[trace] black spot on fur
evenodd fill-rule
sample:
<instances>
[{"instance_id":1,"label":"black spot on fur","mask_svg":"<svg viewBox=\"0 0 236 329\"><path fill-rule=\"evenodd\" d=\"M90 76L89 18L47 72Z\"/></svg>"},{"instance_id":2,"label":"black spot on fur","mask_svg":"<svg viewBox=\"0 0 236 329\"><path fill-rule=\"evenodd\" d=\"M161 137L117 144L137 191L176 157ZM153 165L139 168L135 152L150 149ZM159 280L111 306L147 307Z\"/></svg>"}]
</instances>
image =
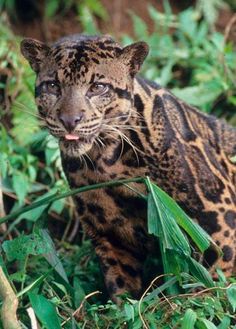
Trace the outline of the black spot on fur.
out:
<instances>
[{"instance_id":1,"label":"black spot on fur","mask_svg":"<svg viewBox=\"0 0 236 329\"><path fill-rule=\"evenodd\" d=\"M109 258L111 257L107 258L107 263L112 266L113 266L117 265L117 261L113 258Z\"/></svg>"},{"instance_id":2,"label":"black spot on fur","mask_svg":"<svg viewBox=\"0 0 236 329\"><path fill-rule=\"evenodd\" d=\"M151 96L151 92L149 88L148 84L145 80L138 76L139 77L136 77L137 80L140 86L141 86L148 96Z\"/></svg>"},{"instance_id":3,"label":"black spot on fur","mask_svg":"<svg viewBox=\"0 0 236 329\"><path fill-rule=\"evenodd\" d=\"M117 289L116 285L111 281L110 281L107 283L107 287L108 291L111 295L115 293Z\"/></svg>"},{"instance_id":4,"label":"black spot on fur","mask_svg":"<svg viewBox=\"0 0 236 329\"><path fill-rule=\"evenodd\" d=\"M119 275L116 279L116 283L119 288L123 288L125 284L125 283L122 277L120 276Z\"/></svg>"},{"instance_id":5,"label":"black spot on fur","mask_svg":"<svg viewBox=\"0 0 236 329\"><path fill-rule=\"evenodd\" d=\"M213 249L210 248L208 249L204 252L204 256L203 265L207 267L208 268L209 268L216 262L218 257L217 252Z\"/></svg>"},{"instance_id":6,"label":"black spot on fur","mask_svg":"<svg viewBox=\"0 0 236 329\"><path fill-rule=\"evenodd\" d=\"M135 94L134 99L134 105L138 112L142 114L143 114L144 109L144 105L141 98L138 94Z\"/></svg>"},{"instance_id":7,"label":"black spot on fur","mask_svg":"<svg viewBox=\"0 0 236 329\"><path fill-rule=\"evenodd\" d=\"M117 94L119 98L124 98L128 100L132 99L131 98L131 93L125 89L117 88L114 89L114 90L116 94Z\"/></svg>"},{"instance_id":8,"label":"black spot on fur","mask_svg":"<svg viewBox=\"0 0 236 329\"><path fill-rule=\"evenodd\" d=\"M85 205L84 202L81 197L77 196L76 197L77 211L79 215L85 214L84 213L85 209Z\"/></svg>"},{"instance_id":9,"label":"black spot on fur","mask_svg":"<svg viewBox=\"0 0 236 329\"><path fill-rule=\"evenodd\" d=\"M152 123L156 123L157 120L155 118L156 116L156 112L159 111L163 111L164 113L164 103L162 97L158 95L156 95L153 102L152 117Z\"/></svg>"},{"instance_id":10,"label":"black spot on fur","mask_svg":"<svg viewBox=\"0 0 236 329\"><path fill-rule=\"evenodd\" d=\"M201 212L203 213L199 214L200 220L200 225L206 230L208 234L212 235L212 234L220 231L221 230L221 226L218 224L217 215L218 215L216 211L210 211L208 212Z\"/></svg>"},{"instance_id":11,"label":"black spot on fur","mask_svg":"<svg viewBox=\"0 0 236 329\"><path fill-rule=\"evenodd\" d=\"M106 223L105 216L103 208L98 205L92 203L88 203L87 206L89 212L96 217L98 221L102 224Z\"/></svg>"},{"instance_id":12,"label":"black spot on fur","mask_svg":"<svg viewBox=\"0 0 236 329\"><path fill-rule=\"evenodd\" d=\"M134 227L134 234L138 242L140 243L140 242L144 244L147 243L148 239L148 237L147 233L142 226L138 226Z\"/></svg>"},{"instance_id":13,"label":"black spot on fur","mask_svg":"<svg viewBox=\"0 0 236 329\"><path fill-rule=\"evenodd\" d=\"M229 205L230 203L231 205L231 200L229 198L225 198L225 203Z\"/></svg>"},{"instance_id":14,"label":"black spot on fur","mask_svg":"<svg viewBox=\"0 0 236 329\"><path fill-rule=\"evenodd\" d=\"M230 228L235 229L236 227L236 212L234 211L228 210L230 211L227 211L224 217L226 223Z\"/></svg>"},{"instance_id":15,"label":"black spot on fur","mask_svg":"<svg viewBox=\"0 0 236 329\"><path fill-rule=\"evenodd\" d=\"M78 158L67 158L62 156L62 164L63 168L66 173L74 173L80 169L83 165L81 160Z\"/></svg>"},{"instance_id":16,"label":"black spot on fur","mask_svg":"<svg viewBox=\"0 0 236 329\"><path fill-rule=\"evenodd\" d=\"M228 247L230 246L225 245L225 247L224 245L222 249L223 253L223 260L227 262L231 261L233 257L233 253L232 248Z\"/></svg>"},{"instance_id":17,"label":"black spot on fur","mask_svg":"<svg viewBox=\"0 0 236 329\"><path fill-rule=\"evenodd\" d=\"M104 238L114 247L121 251L123 250L129 254L135 259L139 260L141 262L145 261L146 255L144 255L142 250L137 250L128 245L129 244L124 243L120 237L117 237L117 236L113 230L109 230L111 231L107 231L105 235L104 233ZM103 237L101 231L101 237Z\"/></svg>"},{"instance_id":18,"label":"black spot on fur","mask_svg":"<svg viewBox=\"0 0 236 329\"><path fill-rule=\"evenodd\" d=\"M120 264L123 270L132 277L137 277L139 274L139 272L132 267L133 266L126 264L122 264L122 263Z\"/></svg>"},{"instance_id":19,"label":"black spot on fur","mask_svg":"<svg viewBox=\"0 0 236 329\"><path fill-rule=\"evenodd\" d=\"M93 57L91 59L94 63L99 64L99 60Z\"/></svg>"},{"instance_id":20,"label":"black spot on fur","mask_svg":"<svg viewBox=\"0 0 236 329\"><path fill-rule=\"evenodd\" d=\"M225 237L229 237L230 233L229 230L225 230L227 231L224 231L224 235Z\"/></svg>"},{"instance_id":21,"label":"black spot on fur","mask_svg":"<svg viewBox=\"0 0 236 329\"><path fill-rule=\"evenodd\" d=\"M163 96L164 101L165 103L165 107L169 108L169 107L173 106L177 109L180 119L182 122L182 129L179 131L184 140L187 141L187 142L196 140L196 135L189 125L188 121L186 117L185 110L179 101L176 97L169 93L165 93Z\"/></svg>"}]
</instances>

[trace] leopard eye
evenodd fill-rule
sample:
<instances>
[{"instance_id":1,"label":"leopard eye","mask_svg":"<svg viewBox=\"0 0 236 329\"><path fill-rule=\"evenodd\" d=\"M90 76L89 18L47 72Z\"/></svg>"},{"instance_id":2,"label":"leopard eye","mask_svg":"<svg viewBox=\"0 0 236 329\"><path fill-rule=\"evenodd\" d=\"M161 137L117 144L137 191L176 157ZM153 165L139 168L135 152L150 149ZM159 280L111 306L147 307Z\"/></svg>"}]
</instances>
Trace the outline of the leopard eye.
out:
<instances>
[{"instance_id":1,"label":"leopard eye","mask_svg":"<svg viewBox=\"0 0 236 329\"><path fill-rule=\"evenodd\" d=\"M58 94L59 90L60 92L60 87L58 83L55 81L45 81L43 85L43 92L53 94Z\"/></svg>"},{"instance_id":2,"label":"leopard eye","mask_svg":"<svg viewBox=\"0 0 236 329\"><path fill-rule=\"evenodd\" d=\"M100 83L94 83L94 84L90 86L89 90L87 92L87 96L90 97L102 95L106 93L109 89L108 85L107 85Z\"/></svg>"}]
</instances>

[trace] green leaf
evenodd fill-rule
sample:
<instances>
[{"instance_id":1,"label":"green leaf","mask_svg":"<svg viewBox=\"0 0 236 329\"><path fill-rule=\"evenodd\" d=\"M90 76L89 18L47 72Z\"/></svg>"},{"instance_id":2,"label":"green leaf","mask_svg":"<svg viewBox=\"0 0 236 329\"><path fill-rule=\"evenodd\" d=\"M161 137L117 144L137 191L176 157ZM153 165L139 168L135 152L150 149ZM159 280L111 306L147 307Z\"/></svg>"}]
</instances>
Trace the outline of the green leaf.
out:
<instances>
[{"instance_id":1,"label":"green leaf","mask_svg":"<svg viewBox=\"0 0 236 329\"><path fill-rule=\"evenodd\" d=\"M228 287L226 291L227 293L227 297L233 309L233 313L234 312L236 311L236 283L233 284Z\"/></svg>"},{"instance_id":2,"label":"green leaf","mask_svg":"<svg viewBox=\"0 0 236 329\"><path fill-rule=\"evenodd\" d=\"M22 173L18 171L14 173L12 180L13 188L18 197L20 205L21 204L25 203L24 202L25 197L27 193L28 185L28 181L25 175L25 174Z\"/></svg>"},{"instance_id":3,"label":"green leaf","mask_svg":"<svg viewBox=\"0 0 236 329\"><path fill-rule=\"evenodd\" d=\"M46 1L45 6L45 13L46 17L53 17L56 13L59 8L60 4L61 3L57 0L48 0L50 1Z\"/></svg>"},{"instance_id":4,"label":"green leaf","mask_svg":"<svg viewBox=\"0 0 236 329\"><path fill-rule=\"evenodd\" d=\"M174 94L176 96L190 104L196 106L202 106L208 103L210 103L217 99L222 92L222 88L219 86L215 84L215 86L212 85L210 89L207 84L202 84L202 85L186 87L181 89L177 88L173 88L172 91Z\"/></svg>"},{"instance_id":5,"label":"green leaf","mask_svg":"<svg viewBox=\"0 0 236 329\"><path fill-rule=\"evenodd\" d=\"M219 326L218 325L218 329L226 329L230 328L230 323L231 321L229 316L224 316L224 317L221 322Z\"/></svg>"},{"instance_id":6,"label":"green leaf","mask_svg":"<svg viewBox=\"0 0 236 329\"><path fill-rule=\"evenodd\" d=\"M37 295L36 293L30 292L28 295L33 308L35 313L37 317L45 328L48 329L60 329L61 327L59 319L57 314L56 309L52 302L51 302L43 296L41 295Z\"/></svg>"},{"instance_id":7,"label":"green leaf","mask_svg":"<svg viewBox=\"0 0 236 329\"><path fill-rule=\"evenodd\" d=\"M148 228L149 232L159 237L160 249L165 273L173 273L180 278L180 273L188 271L188 269L193 276L202 282L205 286L210 287L214 286L214 283L208 271L199 263L192 258L189 243L178 225L181 223L183 228L185 228L194 242L200 243L201 250L209 246L209 242L207 239L207 235L202 233L203 229L198 231L198 228L173 200L172 198L150 181L148 177L146 180L147 187L149 191L148 200L148 221ZM203 234L203 238L199 236L199 231Z\"/></svg>"},{"instance_id":8,"label":"green leaf","mask_svg":"<svg viewBox=\"0 0 236 329\"><path fill-rule=\"evenodd\" d=\"M66 273L62 264L58 256L53 242L50 236L47 231L48 230L43 229L41 230L40 231L42 236L45 242L50 248L47 253L43 253L45 258L48 262L61 277L68 283L68 279Z\"/></svg>"},{"instance_id":9,"label":"green leaf","mask_svg":"<svg viewBox=\"0 0 236 329\"><path fill-rule=\"evenodd\" d=\"M185 313L184 317L182 321L181 329L194 329L195 321L196 323L197 316L196 312L195 312L191 309L187 309Z\"/></svg>"},{"instance_id":10,"label":"green leaf","mask_svg":"<svg viewBox=\"0 0 236 329\"><path fill-rule=\"evenodd\" d=\"M74 276L73 281L73 288L74 296L73 301L74 299L75 308L78 308L81 303L83 300L85 296L85 293L81 285L79 278L76 276Z\"/></svg>"},{"instance_id":11,"label":"green leaf","mask_svg":"<svg viewBox=\"0 0 236 329\"><path fill-rule=\"evenodd\" d=\"M32 290L36 290L36 289L45 279L52 271L52 269L49 269L51 270L46 273L42 275L33 282L18 293L17 292L17 297L20 297L25 294L30 292Z\"/></svg>"},{"instance_id":12,"label":"green leaf","mask_svg":"<svg viewBox=\"0 0 236 329\"><path fill-rule=\"evenodd\" d=\"M148 37L147 29L147 25L146 24L140 17L136 15L132 12L130 12L131 17L133 22L134 30L135 34L138 39L144 39Z\"/></svg>"},{"instance_id":13,"label":"green leaf","mask_svg":"<svg viewBox=\"0 0 236 329\"><path fill-rule=\"evenodd\" d=\"M153 234L158 237L160 237L160 235L158 221L159 216L158 211L155 204L154 199L151 193L150 194L149 192L147 201L148 201L147 207L148 215L148 230L149 234Z\"/></svg>"},{"instance_id":14,"label":"green leaf","mask_svg":"<svg viewBox=\"0 0 236 329\"><path fill-rule=\"evenodd\" d=\"M179 21L180 25L179 27L185 35L186 34L190 39L194 40L194 38L196 34L197 25L196 22L196 16L192 9L191 8L187 8L189 9L182 11L179 15Z\"/></svg>"},{"instance_id":15,"label":"green leaf","mask_svg":"<svg viewBox=\"0 0 236 329\"><path fill-rule=\"evenodd\" d=\"M8 163L7 154L5 153L0 153L0 177L5 178L6 178L7 172Z\"/></svg>"},{"instance_id":16,"label":"green leaf","mask_svg":"<svg viewBox=\"0 0 236 329\"><path fill-rule=\"evenodd\" d=\"M83 0L85 1L81 4L79 5L81 6L85 5L90 9L91 13L103 19L103 20L107 20L108 16L108 14L105 7L103 5L100 0L95 0L97 1L91 0Z\"/></svg>"},{"instance_id":17,"label":"green leaf","mask_svg":"<svg viewBox=\"0 0 236 329\"><path fill-rule=\"evenodd\" d=\"M129 320L134 321L134 316L135 316L134 312L134 308L133 305L127 304L124 305L124 309L128 322Z\"/></svg>"},{"instance_id":18,"label":"green leaf","mask_svg":"<svg viewBox=\"0 0 236 329\"><path fill-rule=\"evenodd\" d=\"M187 262L189 267L190 273L207 287L213 287L215 286L214 281L213 281L211 276L204 266L192 258L190 257L188 257Z\"/></svg>"},{"instance_id":19,"label":"green leaf","mask_svg":"<svg viewBox=\"0 0 236 329\"><path fill-rule=\"evenodd\" d=\"M160 190L157 186L153 184L147 179L147 183L152 199L151 204L152 210L155 206L157 217L152 216L151 220L152 224L152 228L154 228L154 219L157 222L158 228L156 232L152 229L152 231L149 230L149 233L153 233L157 236L161 236L161 241L163 245L164 249L173 249L182 252L187 254L185 255L190 255L190 248L188 242L178 226L175 218L170 211L170 209L166 206L164 197L160 197ZM148 198L149 203L151 198ZM175 205L174 201L172 205ZM150 210L148 214L150 216Z\"/></svg>"},{"instance_id":20,"label":"green leaf","mask_svg":"<svg viewBox=\"0 0 236 329\"><path fill-rule=\"evenodd\" d=\"M41 235L36 234L24 235L24 234L14 239L3 242L3 246L2 244L3 249L6 254L8 260L11 261L16 259L17 260L23 260L29 255L38 255L42 254L47 253L50 251L50 246Z\"/></svg>"},{"instance_id":21,"label":"green leaf","mask_svg":"<svg viewBox=\"0 0 236 329\"><path fill-rule=\"evenodd\" d=\"M211 242L215 247L215 243L212 240L210 236L196 223L185 213L171 197L157 186L156 187L157 192L159 196L159 197L165 205L168 210L172 215L173 216L180 227L185 230L194 242L201 252L203 252L209 247Z\"/></svg>"},{"instance_id":22,"label":"green leaf","mask_svg":"<svg viewBox=\"0 0 236 329\"><path fill-rule=\"evenodd\" d=\"M85 33L92 34L97 34L97 29L95 21L91 12L87 5L83 5L80 9L80 19L83 29L87 32Z\"/></svg>"},{"instance_id":23,"label":"green leaf","mask_svg":"<svg viewBox=\"0 0 236 329\"><path fill-rule=\"evenodd\" d=\"M196 328L199 329L217 329L217 327L210 321L206 319L198 319L196 324Z\"/></svg>"},{"instance_id":24,"label":"green leaf","mask_svg":"<svg viewBox=\"0 0 236 329\"><path fill-rule=\"evenodd\" d=\"M45 204L41 206L30 210L31 211L25 212L19 216L19 219L26 219L33 222L36 222L47 208L48 208L48 204L46 202ZM50 191L39 197L34 200L34 202L38 202L40 201L47 200L48 197L55 196L57 193L57 189L51 189Z\"/></svg>"}]
</instances>

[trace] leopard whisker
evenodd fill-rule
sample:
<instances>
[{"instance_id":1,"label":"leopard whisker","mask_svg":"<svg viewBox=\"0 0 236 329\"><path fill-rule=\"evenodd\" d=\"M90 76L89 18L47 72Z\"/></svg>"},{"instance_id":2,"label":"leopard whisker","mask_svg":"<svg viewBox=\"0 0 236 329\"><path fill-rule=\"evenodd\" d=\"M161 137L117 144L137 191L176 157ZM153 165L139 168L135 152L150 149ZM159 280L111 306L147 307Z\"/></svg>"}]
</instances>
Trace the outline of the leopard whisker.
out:
<instances>
[{"instance_id":1,"label":"leopard whisker","mask_svg":"<svg viewBox=\"0 0 236 329\"><path fill-rule=\"evenodd\" d=\"M28 114L32 116L37 118L38 119L44 120L44 118L38 114L34 113L31 112L29 108L25 105L17 101L15 101L15 103L17 106L15 107L16 109Z\"/></svg>"},{"instance_id":2,"label":"leopard whisker","mask_svg":"<svg viewBox=\"0 0 236 329\"><path fill-rule=\"evenodd\" d=\"M135 146L132 142L128 136L126 136L123 132L112 126L111 126L104 124L105 128L109 129L107 130L112 130L112 131L117 133L119 137L128 143L126 144L129 144L130 145L132 149L135 154L137 160L139 163L139 158L137 152L142 153L142 151Z\"/></svg>"},{"instance_id":3,"label":"leopard whisker","mask_svg":"<svg viewBox=\"0 0 236 329\"><path fill-rule=\"evenodd\" d=\"M80 156L80 161L81 159L83 164L84 163L85 168L85 172L88 172L88 166L86 161L84 155L80 155L79 158Z\"/></svg>"},{"instance_id":4,"label":"leopard whisker","mask_svg":"<svg viewBox=\"0 0 236 329\"><path fill-rule=\"evenodd\" d=\"M95 171L96 171L96 167L95 167L94 163L90 157L87 153L84 153L84 157L86 157L92 165L92 166L94 170Z\"/></svg>"},{"instance_id":5,"label":"leopard whisker","mask_svg":"<svg viewBox=\"0 0 236 329\"><path fill-rule=\"evenodd\" d=\"M104 142L103 142L101 137L98 136L96 139L96 141L100 143L104 150L106 147L106 146Z\"/></svg>"},{"instance_id":6,"label":"leopard whisker","mask_svg":"<svg viewBox=\"0 0 236 329\"><path fill-rule=\"evenodd\" d=\"M94 143L97 147L100 153L102 153L101 146L95 138Z\"/></svg>"}]
</instances>

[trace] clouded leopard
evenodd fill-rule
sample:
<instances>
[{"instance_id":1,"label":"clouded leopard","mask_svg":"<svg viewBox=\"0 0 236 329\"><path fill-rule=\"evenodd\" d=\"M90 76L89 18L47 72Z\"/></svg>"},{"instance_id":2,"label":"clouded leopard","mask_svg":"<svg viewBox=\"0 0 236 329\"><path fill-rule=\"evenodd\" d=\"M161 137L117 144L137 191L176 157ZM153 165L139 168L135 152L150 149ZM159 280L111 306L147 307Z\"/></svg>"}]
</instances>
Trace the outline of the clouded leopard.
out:
<instances>
[{"instance_id":1,"label":"clouded leopard","mask_svg":"<svg viewBox=\"0 0 236 329\"><path fill-rule=\"evenodd\" d=\"M28 39L23 40L21 46L22 52L37 75L35 91L36 102L39 112L51 134L59 139L63 167L69 183L72 188L109 180L144 176L148 176L177 201L180 206L210 234L223 251L223 256L219 263L226 275L235 273L236 249L236 165L230 159L236 152L236 130L212 116L206 115L177 98L167 90L136 75L148 53L148 45L143 42L137 42L123 48L109 37L75 35L61 39L50 46L36 40ZM103 271L107 288L112 297L127 291L137 298L142 290L143 262L152 248L152 238L147 234L146 204L131 191L124 187L116 187L90 191L75 197L83 228L93 243ZM146 193L143 185L137 183L133 185L140 191ZM207 260L210 266L215 260L212 254Z\"/></svg>"}]
</instances>

